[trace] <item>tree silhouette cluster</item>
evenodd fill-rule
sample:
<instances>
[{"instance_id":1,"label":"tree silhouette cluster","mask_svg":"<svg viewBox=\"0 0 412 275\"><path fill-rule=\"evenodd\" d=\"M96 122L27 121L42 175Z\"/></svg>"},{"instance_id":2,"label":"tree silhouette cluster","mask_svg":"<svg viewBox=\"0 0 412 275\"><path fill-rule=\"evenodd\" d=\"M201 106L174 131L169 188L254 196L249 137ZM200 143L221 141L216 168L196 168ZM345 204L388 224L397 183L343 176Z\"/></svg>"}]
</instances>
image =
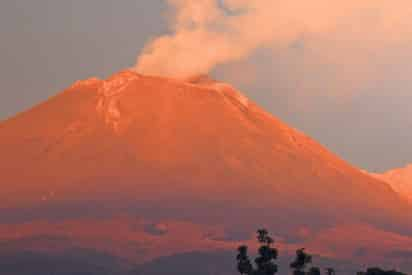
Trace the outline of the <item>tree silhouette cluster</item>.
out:
<instances>
[{"instance_id":1,"label":"tree silhouette cluster","mask_svg":"<svg viewBox=\"0 0 412 275\"><path fill-rule=\"evenodd\" d=\"M312 275L320 275L321 273L319 268L318 267L314 267L312 266L309 271L305 271L308 265L312 263L312 256L306 253L304 248L303 248L296 250L296 257L294 261L290 264L290 268L294 269L293 270L293 274L296 275L303 275L307 274Z\"/></svg>"},{"instance_id":2,"label":"tree silhouette cluster","mask_svg":"<svg viewBox=\"0 0 412 275\"><path fill-rule=\"evenodd\" d=\"M269 236L268 231L264 229L257 230L257 239L260 244L258 251L258 256L254 259L255 267L251 262L248 255L248 250L247 246L240 246L238 249L237 262L238 260L238 270L240 274L253 275L273 275L278 272L278 267L275 261L278 257L278 253L277 249L272 247L274 240Z\"/></svg>"},{"instance_id":3,"label":"tree silhouette cluster","mask_svg":"<svg viewBox=\"0 0 412 275\"><path fill-rule=\"evenodd\" d=\"M278 257L278 250L274 247L272 247L274 240L269 235L268 231L265 229L259 229L257 232L257 241L259 242L260 246L258 250L258 255L255 259L253 265L248 254L248 247L243 245L238 248L237 263L237 269L240 274L251 275L275 275L278 271L278 267L275 261ZM321 275L321 271L320 268L312 265L312 257L310 254L306 253L304 248L296 250L296 256L292 263L290 263L290 267L293 271L293 275ZM385 271L379 268L368 268L366 272L358 272L357 275L406 275L406 274L392 270L393 271ZM325 268L325 275L336 275L334 268Z\"/></svg>"}]
</instances>

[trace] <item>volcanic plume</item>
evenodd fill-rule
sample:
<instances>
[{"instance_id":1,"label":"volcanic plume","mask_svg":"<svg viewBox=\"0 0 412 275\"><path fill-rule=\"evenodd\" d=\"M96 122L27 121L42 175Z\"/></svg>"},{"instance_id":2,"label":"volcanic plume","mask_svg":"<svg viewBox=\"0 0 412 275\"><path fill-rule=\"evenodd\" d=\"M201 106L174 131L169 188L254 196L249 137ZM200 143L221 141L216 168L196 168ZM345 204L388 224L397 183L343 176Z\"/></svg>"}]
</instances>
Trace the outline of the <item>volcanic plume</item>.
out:
<instances>
[{"instance_id":1,"label":"volcanic plume","mask_svg":"<svg viewBox=\"0 0 412 275\"><path fill-rule=\"evenodd\" d=\"M411 207L386 184L369 176L347 163L301 132L288 126L262 109L231 86L205 77L196 77L184 80L147 76L124 70L106 80L92 79L77 82L62 93L28 111L0 123L0 159L2 191L0 195L1 221L7 228L0 227L1 237L6 241L38 236L64 236L80 246L91 247L134 259L137 246L146 251L140 261L180 252L229 248L234 246L237 240L248 240L255 227L265 226L274 231L284 244L317 240L317 232L339 232L339 226L374 232L412 236ZM112 221L119 221L119 228L124 234L116 235L116 240L100 242L117 230ZM337 257L338 252L326 247L318 251ZM43 247L42 241L35 241L32 248ZM132 249L126 249L129 241L136 242ZM15 224L15 229L11 230L8 224ZM50 225L41 221L54 221Z\"/></svg>"},{"instance_id":2,"label":"volcanic plume","mask_svg":"<svg viewBox=\"0 0 412 275\"><path fill-rule=\"evenodd\" d=\"M410 3L405 0L358 1L354 0L336 1L331 6L330 1L324 0L301 1L297 0L279 0L275 1L257 0L166 0L169 7L169 32L154 39L147 44L144 51L139 54L135 70L145 74L179 77L186 77L196 74L209 73L219 65L241 60L251 56L256 50L264 48L275 49L297 44L304 44L310 48L308 55L313 51L322 51L322 55L316 55L314 61L305 57L304 61L318 64L320 60L331 66L336 66L336 63L345 65L342 74L347 74L349 65L354 73L351 80L359 78L359 70L367 74L369 66L373 68L371 72L376 72L376 66L371 59L382 58L386 50L399 51L399 44L408 44L411 38L410 30L411 26L410 17L412 12ZM365 63L365 56L369 57Z\"/></svg>"}]
</instances>

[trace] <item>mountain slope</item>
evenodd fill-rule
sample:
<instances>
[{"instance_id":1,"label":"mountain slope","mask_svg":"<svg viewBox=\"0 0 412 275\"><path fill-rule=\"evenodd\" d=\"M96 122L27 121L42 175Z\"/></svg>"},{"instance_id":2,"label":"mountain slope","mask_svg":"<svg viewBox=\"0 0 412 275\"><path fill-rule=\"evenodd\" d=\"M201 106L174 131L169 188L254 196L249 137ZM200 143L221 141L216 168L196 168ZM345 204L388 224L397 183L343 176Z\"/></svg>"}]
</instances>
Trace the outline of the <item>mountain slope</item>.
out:
<instances>
[{"instance_id":1,"label":"mountain slope","mask_svg":"<svg viewBox=\"0 0 412 275\"><path fill-rule=\"evenodd\" d=\"M397 196L386 184L375 181L339 159L314 141L298 131L290 128L262 110L228 85L209 81L195 80L189 82L142 76L126 70L105 81L93 79L77 83L63 93L27 112L0 124L0 134L2 138L0 164L4 169L2 181L10 183L3 187L5 196L2 201L16 206L55 197L61 200L70 199L97 199L116 196L137 199L153 195L170 198L174 196L219 201L233 200L247 202L254 206L277 203L289 203L299 197L300 203L321 207L326 204L333 208L352 207L348 212L363 212L366 208L383 210L382 205L401 207Z\"/></svg>"},{"instance_id":2,"label":"mountain slope","mask_svg":"<svg viewBox=\"0 0 412 275\"><path fill-rule=\"evenodd\" d=\"M348 164L310 138L280 121L264 111L229 85L213 81L204 77L182 80L143 76L130 71L123 71L106 80L92 79L78 82L62 93L28 111L0 123L0 179L2 191L0 195L0 220L4 223L28 224L46 220L59 224L68 219L99 219L104 221L115 216L139 217L160 224L168 220L187 222L203 228L218 225L224 229L224 241L250 240L250 232L264 225L286 243L304 241L303 231L314 232L347 224L365 224L377 230L412 236L412 208L385 183L366 174ZM187 232L180 237L174 237L173 244L189 245L183 240L191 233ZM50 235L53 227L46 227L36 233ZM80 223L72 230L87 231L89 227ZM195 236L200 239L207 238L209 230ZM210 242L198 242L207 249ZM162 255L181 250L165 250ZM127 244L128 238L124 236L120 243Z\"/></svg>"},{"instance_id":3,"label":"mountain slope","mask_svg":"<svg viewBox=\"0 0 412 275\"><path fill-rule=\"evenodd\" d=\"M385 172L381 174L375 173L371 173L371 175L377 178L390 184L393 189L406 198L412 203L412 165L407 166L402 168L393 169Z\"/></svg>"}]
</instances>

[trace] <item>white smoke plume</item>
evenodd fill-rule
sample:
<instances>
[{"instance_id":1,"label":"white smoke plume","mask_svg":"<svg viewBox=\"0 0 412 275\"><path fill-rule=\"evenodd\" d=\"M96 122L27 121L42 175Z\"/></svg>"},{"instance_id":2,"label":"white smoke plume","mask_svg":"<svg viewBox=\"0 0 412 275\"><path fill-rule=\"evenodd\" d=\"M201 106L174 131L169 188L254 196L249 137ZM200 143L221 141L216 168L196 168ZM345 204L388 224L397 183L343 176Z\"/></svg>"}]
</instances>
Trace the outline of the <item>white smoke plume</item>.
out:
<instances>
[{"instance_id":1,"label":"white smoke plume","mask_svg":"<svg viewBox=\"0 0 412 275\"><path fill-rule=\"evenodd\" d=\"M159 37L150 42L139 56L136 66L138 72L146 74L173 77L187 77L199 74L206 74L212 70L218 65L241 60L251 55L256 49L264 47L271 48L291 44L302 36L313 35L326 35L340 29L355 33L355 36L343 37L361 39L363 34L356 33L357 29L366 35L369 30L384 37L383 41L372 41L378 43L396 43L407 36L411 39L412 21L412 4L406 0L168 0L172 17L170 28L170 34Z\"/></svg>"}]
</instances>

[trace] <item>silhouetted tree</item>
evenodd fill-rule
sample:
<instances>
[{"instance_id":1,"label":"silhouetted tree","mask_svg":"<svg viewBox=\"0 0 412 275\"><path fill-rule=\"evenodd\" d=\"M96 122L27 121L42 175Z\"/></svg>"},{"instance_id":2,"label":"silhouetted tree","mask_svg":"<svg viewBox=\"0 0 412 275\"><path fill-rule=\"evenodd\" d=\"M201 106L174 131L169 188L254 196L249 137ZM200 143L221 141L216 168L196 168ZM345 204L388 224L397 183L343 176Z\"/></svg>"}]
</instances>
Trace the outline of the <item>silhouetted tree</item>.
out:
<instances>
[{"instance_id":1,"label":"silhouetted tree","mask_svg":"<svg viewBox=\"0 0 412 275\"><path fill-rule=\"evenodd\" d=\"M306 253L304 248L303 248L296 250L296 257L295 259L290 265L291 268L294 269L293 274L296 275L321 275L320 268L313 266L312 266L307 273L305 270L307 266L307 265L312 263L312 256Z\"/></svg>"},{"instance_id":2,"label":"silhouetted tree","mask_svg":"<svg viewBox=\"0 0 412 275\"><path fill-rule=\"evenodd\" d=\"M237 269L240 274L251 275L274 275L278 270L278 265L274 262L278 256L278 250L272 246L274 241L269 235L267 229L259 229L257 232L257 239L260 244L258 251L258 256L254 259L255 267L252 263L248 255L248 246L241 246L238 248L237 263ZM310 254L306 253L304 248L296 250L296 257L289 267L293 269L293 275L321 275L320 268L313 266L306 272L308 265L312 263L312 257ZM366 272L357 272L357 275L408 275L394 270L386 271L379 268L368 268ZM327 275L335 275L336 273L333 268L326 268L325 270Z\"/></svg>"},{"instance_id":3,"label":"silhouetted tree","mask_svg":"<svg viewBox=\"0 0 412 275\"><path fill-rule=\"evenodd\" d=\"M246 246L241 246L238 248L238 252L237 259L238 263L237 267L240 274L252 274L253 268L253 267L248 256L248 247Z\"/></svg>"},{"instance_id":4,"label":"silhouetted tree","mask_svg":"<svg viewBox=\"0 0 412 275\"><path fill-rule=\"evenodd\" d=\"M290 265L291 268L294 269L293 274L296 275L305 275L305 270L306 266L312 262L312 257L304 251L306 249L302 248L296 251L296 257L295 259Z\"/></svg>"},{"instance_id":5,"label":"silhouetted tree","mask_svg":"<svg viewBox=\"0 0 412 275\"><path fill-rule=\"evenodd\" d=\"M258 255L255 259L256 268L254 268L249 258L248 254L248 250L247 246L240 246L238 249L237 261L238 263L237 267L240 274L255 275L273 275L278 272L278 267L273 260L276 260L278 256L278 252L276 248L272 247L274 241L269 235L267 229L259 229L257 232L257 239L260 244L258 251Z\"/></svg>"}]
</instances>

